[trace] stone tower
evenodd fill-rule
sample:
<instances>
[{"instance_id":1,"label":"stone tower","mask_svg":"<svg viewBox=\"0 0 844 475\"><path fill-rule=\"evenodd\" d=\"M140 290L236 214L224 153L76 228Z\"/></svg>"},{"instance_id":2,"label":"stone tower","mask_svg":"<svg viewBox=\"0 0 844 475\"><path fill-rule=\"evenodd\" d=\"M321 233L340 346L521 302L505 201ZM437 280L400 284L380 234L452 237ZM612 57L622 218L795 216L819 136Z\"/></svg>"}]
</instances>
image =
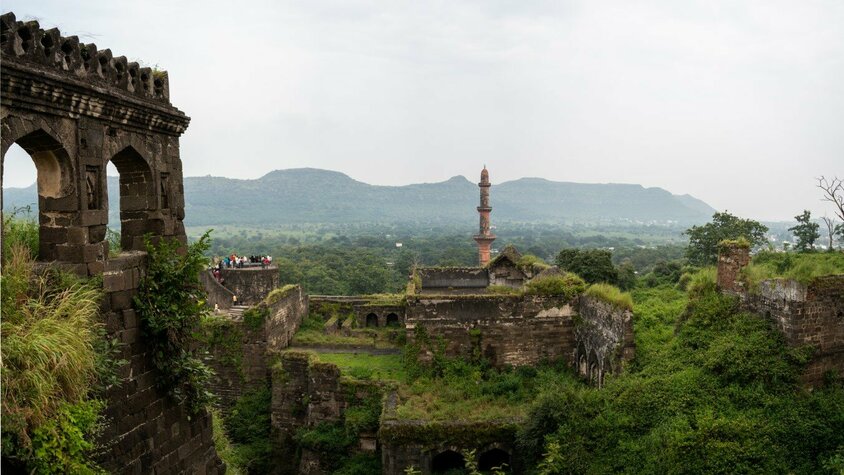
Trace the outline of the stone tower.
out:
<instances>
[{"instance_id":1,"label":"stone tower","mask_svg":"<svg viewBox=\"0 0 844 475\"><path fill-rule=\"evenodd\" d=\"M491 245L496 237L490 231L490 213L492 209L489 204L489 190L490 186L489 177L489 173L484 165L481 175L481 180L479 184L480 192L480 206L476 207L479 213L479 233L473 237L478 244L479 258L479 262L480 266L484 266L490 261L490 251Z\"/></svg>"}]
</instances>

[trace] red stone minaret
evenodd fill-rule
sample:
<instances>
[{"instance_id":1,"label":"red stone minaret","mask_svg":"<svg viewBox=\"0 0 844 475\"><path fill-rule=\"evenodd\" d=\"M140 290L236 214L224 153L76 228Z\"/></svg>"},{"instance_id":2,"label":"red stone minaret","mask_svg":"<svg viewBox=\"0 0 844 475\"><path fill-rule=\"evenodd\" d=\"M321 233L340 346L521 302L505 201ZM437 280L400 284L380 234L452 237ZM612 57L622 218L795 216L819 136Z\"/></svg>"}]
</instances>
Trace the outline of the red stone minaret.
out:
<instances>
[{"instance_id":1,"label":"red stone minaret","mask_svg":"<svg viewBox=\"0 0 844 475\"><path fill-rule=\"evenodd\" d=\"M479 184L480 192L480 206L476 208L478 209L480 221L479 226L479 233L473 237L478 244L479 258L480 266L484 266L490 261L490 251L491 245L496 237L490 231L490 213L492 209L489 204L489 191L490 185L489 178L489 174L485 166L481 173L481 180Z\"/></svg>"}]
</instances>

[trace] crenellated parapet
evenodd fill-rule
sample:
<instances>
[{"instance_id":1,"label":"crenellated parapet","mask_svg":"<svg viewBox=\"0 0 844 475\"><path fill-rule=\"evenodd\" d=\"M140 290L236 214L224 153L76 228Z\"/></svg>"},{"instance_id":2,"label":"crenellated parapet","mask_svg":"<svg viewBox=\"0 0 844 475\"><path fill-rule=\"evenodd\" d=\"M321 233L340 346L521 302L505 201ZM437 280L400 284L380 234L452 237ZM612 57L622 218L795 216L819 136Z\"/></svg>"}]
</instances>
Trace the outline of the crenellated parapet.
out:
<instances>
[{"instance_id":1,"label":"crenellated parapet","mask_svg":"<svg viewBox=\"0 0 844 475\"><path fill-rule=\"evenodd\" d=\"M88 116L111 121L126 127L178 136L188 127L189 117L170 104L168 73L128 61L125 56L114 56L110 49L99 49L94 43L84 44L75 36L64 37L57 28L43 30L37 21L17 21L13 12L0 15L0 52L3 56L2 93L4 105L74 117Z\"/></svg>"},{"instance_id":2,"label":"crenellated parapet","mask_svg":"<svg viewBox=\"0 0 844 475\"><path fill-rule=\"evenodd\" d=\"M99 50L94 43L84 44L75 36L63 37L57 28L46 30L40 27L37 21L17 22L14 13L10 12L0 16L0 38L3 54L20 62L45 67L95 86L117 88L136 97L169 104L168 76L166 72L140 66L137 62L129 62L125 56L114 56L110 49Z\"/></svg>"}]
</instances>

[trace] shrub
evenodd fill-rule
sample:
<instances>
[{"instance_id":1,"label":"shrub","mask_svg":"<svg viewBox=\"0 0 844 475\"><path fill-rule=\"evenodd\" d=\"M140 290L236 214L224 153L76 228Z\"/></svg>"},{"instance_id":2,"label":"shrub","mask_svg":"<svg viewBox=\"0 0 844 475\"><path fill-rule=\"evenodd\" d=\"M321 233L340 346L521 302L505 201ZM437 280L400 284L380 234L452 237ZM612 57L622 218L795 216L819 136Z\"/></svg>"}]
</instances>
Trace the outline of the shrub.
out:
<instances>
[{"instance_id":1,"label":"shrub","mask_svg":"<svg viewBox=\"0 0 844 475\"><path fill-rule=\"evenodd\" d=\"M717 272L715 267L709 266L711 267L705 267L690 275L687 281L686 288L690 295L695 296L699 296L705 293L716 291L716 280Z\"/></svg>"},{"instance_id":2,"label":"shrub","mask_svg":"<svg viewBox=\"0 0 844 475\"><path fill-rule=\"evenodd\" d=\"M237 466L246 473L269 473L271 466L271 458L272 448L270 411L271 399L271 391L267 388L261 388L245 394L238 399L224 423L228 435L233 445L233 455Z\"/></svg>"},{"instance_id":3,"label":"shrub","mask_svg":"<svg viewBox=\"0 0 844 475\"><path fill-rule=\"evenodd\" d=\"M1 301L2 367L2 444L4 459L15 459L30 470L40 473L74 472L93 473L98 470L90 458L100 421L101 402L88 397L113 379L114 363L105 360L113 357L113 352L101 336L103 331L98 319L102 296L98 280L83 281L73 276L51 268L39 276L35 274L31 251L21 243L3 242L5 246Z\"/></svg>"},{"instance_id":4,"label":"shrub","mask_svg":"<svg viewBox=\"0 0 844 475\"><path fill-rule=\"evenodd\" d=\"M586 289L586 283L578 276L570 272L566 272L562 274L556 274L545 276L540 276L529 281L525 286L526 293L534 295L565 296L568 299L572 299Z\"/></svg>"},{"instance_id":5,"label":"shrub","mask_svg":"<svg viewBox=\"0 0 844 475\"><path fill-rule=\"evenodd\" d=\"M625 310L633 311L633 301L631 295L625 292L621 292L617 287L607 284L600 283L590 285L585 292L586 294L608 303L617 308Z\"/></svg>"},{"instance_id":6,"label":"shrub","mask_svg":"<svg viewBox=\"0 0 844 475\"><path fill-rule=\"evenodd\" d=\"M34 473L45 473L104 474L104 472L91 462L90 456L96 448L95 439L102 431L102 422L100 413L106 405L101 401L95 399L81 401L74 404L65 403L60 407L55 416L34 430L32 440L32 458L29 465Z\"/></svg>"},{"instance_id":7,"label":"shrub","mask_svg":"<svg viewBox=\"0 0 844 475\"><path fill-rule=\"evenodd\" d=\"M185 403L192 413L198 413L214 399L207 387L212 374L191 348L193 341L192 333L200 323L202 316L207 313L204 290L199 278L200 272L204 271L207 261L203 254L210 246L207 232L198 241L190 245L182 252L182 244L176 239L162 239L156 246L149 235L144 238L149 257L147 273L141 282L138 293L134 298L135 307L139 315L143 332L151 349L153 363L162 375L158 382L177 403Z\"/></svg>"},{"instance_id":8,"label":"shrub","mask_svg":"<svg viewBox=\"0 0 844 475\"><path fill-rule=\"evenodd\" d=\"M520 269L528 271L537 272L541 271L550 267L550 265L540 258L532 254L526 254L519 258L516 264Z\"/></svg>"},{"instance_id":9,"label":"shrub","mask_svg":"<svg viewBox=\"0 0 844 475\"><path fill-rule=\"evenodd\" d=\"M277 302L288 295L288 294L298 286L294 284L288 284L281 287L273 290L265 297L264 301L267 305L271 305Z\"/></svg>"}]
</instances>

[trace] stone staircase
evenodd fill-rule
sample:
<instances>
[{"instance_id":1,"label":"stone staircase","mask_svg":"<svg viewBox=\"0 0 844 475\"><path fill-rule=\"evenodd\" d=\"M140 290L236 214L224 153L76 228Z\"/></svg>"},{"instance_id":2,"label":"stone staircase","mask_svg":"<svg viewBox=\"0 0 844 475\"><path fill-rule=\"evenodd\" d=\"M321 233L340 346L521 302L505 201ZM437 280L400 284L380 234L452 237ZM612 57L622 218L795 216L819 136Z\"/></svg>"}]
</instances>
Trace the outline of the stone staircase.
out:
<instances>
[{"instance_id":1,"label":"stone staircase","mask_svg":"<svg viewBox=\"0 0 844 475\"><path fill-rule=\"evenodd\" d=\"M244 311L251 307L247 305L234 305L228 309L228 313L230 317L236 320L241 320L243 316Z\"/></svg>"}]
</instances>

